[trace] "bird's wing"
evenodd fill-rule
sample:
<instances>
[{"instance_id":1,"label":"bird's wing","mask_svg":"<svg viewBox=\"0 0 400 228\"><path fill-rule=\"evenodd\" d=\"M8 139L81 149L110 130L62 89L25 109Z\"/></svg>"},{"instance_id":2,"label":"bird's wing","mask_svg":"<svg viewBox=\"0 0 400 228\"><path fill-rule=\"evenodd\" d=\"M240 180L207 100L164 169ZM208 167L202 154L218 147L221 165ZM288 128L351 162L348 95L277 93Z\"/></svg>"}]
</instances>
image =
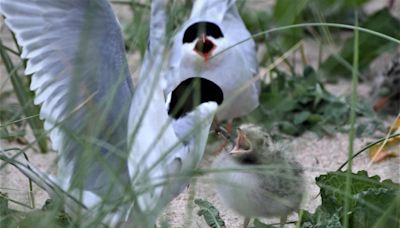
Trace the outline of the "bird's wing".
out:
<instances>
[{"instance_id":1,"label":"bird's wing","mask_svg":"<svg viewBox=\"0 0 400 228\"><path fill-rule=\"evenodd\" d=\"M167 113L161 87L156 87L154 93L148 96L136 97L141 93L136 93L132 102L129 126L129 134L132 145L129 160L129 170L133 180L134 187L139 194L138 200L141 210L146 211L160 210L182 190L182 186L187 182L190 177L189 172L197 167L203 155L211 123L218 106L215 102L209 102L199 105L195 110L173 123ZM142 110L145 105L145 97L151 97L151 100L147 101L149 107L141 119L137 114L138 110ZM137 92L141 90L141 83L137 88ZM152 86L142 86L148 88ZM143 103L138 102L138 100L143 101ZM145 75L149 77L154 75ZM177 137L179 134L182 138Z\"/></svg>"},{"instance_id":2,"label":"bird's wing","mask_svg":"<svg viewBox=\"0 0 400 228\"><path fill-rule=\"evenodd\" d=\"M212 18L217 21L221 22L226 13L229 9L231 6L235 4L236 0L196 0L193 6L190 18Z\"/></svg>"},{"instance_id":3,"label":"bird's wing","mask_svg":"<svg viewBox=\"0 0 400 228\"><path fill-rule=\"evenodd\" d=\"M168 115L165 98L164 98L160 72L163 61L165 29L165 6L159 4L166 4L164 0L152 1L149 49L146 54L141 71L141 75L131 105L128 126L128 133L130 149L128 164L133 187L138 196L137 201L140 212L147 212L139 219L144 223L150 219L150 224L155 219L162 208L180 192L182 183L173 182L169 185L166 181L168 178L194 168L201 159L212 120L217 107L215 101L202 104L193 111L178 121L183 126L192 127L192 134L197 126L199 129L188 144L183 144L177 134L172 120ZM157 30L157 34L152 33Z\"/></svg>"},{"instance_id":4,"label":"bird's wing","mask_svg":"<svg viewBox=\"0 0 400 228\"><path fill-rule=\"evenodd\" d=\"M150 180L162 170L156 169L150 171L153 165L165 167L166 160L172 158L159 159L163 156L162 152L171 147L179 142L170 124L171 121L167 114L165 102L161 85L161 81L160 72L162 65L164 50L163 37L165 33L166 24L165 6L163 0L154 0L151 6L151 13L149 43L141 69L140 76L140 80L138 84L131 104L128 125L128 142L130 150L128 163L129 171L134 188L137 192L140 184L144 185L147 181L150 184L154 183ZM145 206L151 203L144 197L138 197L139 205L142 210L146 210ZM156 195L156 199L160 194L159 190ZM151 201L154 197L149 197Z\"/></svg>"},{"instance_id":5,"label":"bird's wing","mask_svg":"<svg viewBox=\"0 0 400 228\"><path fill-rule=\"evenodd\" d=\"M250 39L245 42L240 44L233 48L239 48L245 57L244 60L247 64L247 68L250 69L255 76L258 72L258 64L256 50L256 45L245 25L241 17L235 4L233 4L227 11L224 16L222 24L227 37L231 40L232 44L236 44L245 40Z\"/></svg>"},{"instance_id":6,"label":"bird's wing","mask_svg":"<svg viewBox=\"0 0 400 228\"><path fill-rule=\"evenodd\" d=\"M127 168L124 162L127 156L126 139L128 109L133 93L132 85L126 59L122 34L117 20L108 1L102 0L0 0L0 14L4 15L6 25L15 33L18 44L23 47L21 57L28 59L25 75L33 74L30 88L36 92L35 103L41 104L40 117L45 120L45 128L50 134L54 149L60 151L59 178L65 181L68 188L79 187L101 194L108 191L111 185L114 191L118 189L110 180L128 179ZM117 171L113 174L110 170Z\"/></svg>"}]
</instances>

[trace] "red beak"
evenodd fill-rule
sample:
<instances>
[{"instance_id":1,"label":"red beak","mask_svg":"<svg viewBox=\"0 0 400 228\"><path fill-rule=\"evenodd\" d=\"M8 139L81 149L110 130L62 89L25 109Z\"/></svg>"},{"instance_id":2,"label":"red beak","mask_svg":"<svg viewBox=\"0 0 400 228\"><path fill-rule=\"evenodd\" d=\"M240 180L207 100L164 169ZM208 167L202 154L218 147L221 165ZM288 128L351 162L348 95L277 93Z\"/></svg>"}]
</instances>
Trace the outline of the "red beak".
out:
<instances>
[{"instance_id":1,"label":"red beak","mask_svg":"<svg viewBox=\"0 0 400 228\"><path fill-rule=\"evenodd\" d=\"M216 45L210 40L209 40L205 34L201 34L193 50L202 57L204 58L205 62L207 62L212 53L212 52L216 47Z\"/></svg>"}]
</instances>

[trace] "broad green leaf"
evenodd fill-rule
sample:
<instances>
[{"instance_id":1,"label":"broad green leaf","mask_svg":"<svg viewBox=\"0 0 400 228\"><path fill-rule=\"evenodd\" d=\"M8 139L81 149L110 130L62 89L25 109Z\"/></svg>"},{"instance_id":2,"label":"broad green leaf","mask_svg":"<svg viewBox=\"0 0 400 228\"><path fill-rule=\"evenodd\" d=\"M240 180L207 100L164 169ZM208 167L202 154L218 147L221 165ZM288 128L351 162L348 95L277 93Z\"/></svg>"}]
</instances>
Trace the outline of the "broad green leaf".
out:
<instances>
[{"instance_id":1,"label":"broad green leaf","mask_svg":"<svg viewBox=\"0 0 400 228\"><path fill-rule=\"evenodd\" d=\"M305 129L296 126L290 122L286 121L284 121L279 123L279 130L286 134L291 135L300 135L303 131Z\"/></svg>"},{"instance_id":2,"label":"broad green leaf","mask_svg":"<svg viewBox=\"0 0 400 228\"><path fill-rule=\"evenodd\" d=\"M335 132L332 130L342 129L348 124L350 108L349 101L344 97L338 97L326 90L315 71L309 66L305 66L303 75L291 75L275 70L277 76L271 80L270 84L261 86L260 106L244 119L250 122L254 122L262 125L266 128L271 131L278 129L285 134L294 135L300 135L305 131L310 130L321 136L326 133L331 134ZM368 106L369 104L361 101L356 110L358 115L368 117L371 121L375 120L374 113L364 106ZM368 131L372 127L368 127L363 130Z\"/></svg>"},{"instance_id":3,"label":"broad green leaf","mask_svg":"<svg viewBox=\"0 0 400 228\"><path fill-rule=\"evenodd\" d=\"M341 227L345 197L352 197L351 198L349 211L350 223L350 227L360 228L363 227L373 227L378 221L381 227L398 227L400 224L400 216L398 216L400 212L400 186L390 180L381 180L379 176L375 176L369 177L366 171L360 171L351 175L351 188L349 196L345 196L346 175L346 171L338 171L322 175L316 178L316 182L320 189L322 204L316 209L315 213L304 212L302 220L302 227Z\"/></svg>"},{"instance_id":4,"label":"broad green leaf","mask_svg":"<svg viewBox=\"0 0 400 228\"><path fill-rule=\"evenodd\" d=\"M226 228L225 223L222 219L219 214L219 212L212 204L207 201L201 199L197 199L193 202L201 209L196 213L200 216L203 216L204 219L209 226L209 227L214 228Z\"/></svg>"},{"instance_id":5,"label":"broad green leaf","mask_svg":"<svg viewBox=\"0 0 400 228\"><path fill-rule=\"evenodd\" d=\"M253 225L254 226L250 228L275 228L275 226L267 224L262 223L260 220L256 219L254 219Z\"/></svg>"},{"instance_id":6,"label":"broad green leaf","mask_svg":"<svg viewBox=\"0 0 400 228\"><path fill-rule=\"evenodd\" d=\"M317 208L315 212L312 214L306 211L303 214L301 227L304 228L343 228L343 227L340 221L340 216L336 213L328 213L321 209L322 208Z\"/></svg>"},{"instance_id":7,"label":"broad green leaf","mask_svg":"<svg viewBox=\"0 0 400 228\"><path fill-rule=\"evenodd\" d=\"M294 116L293 123L297 125L305 122L310 117L311 113L308 111L302 111L302 112L295 114Z\"/></svg>"},{"instance_id":8,"label":"broad green leaf","mask_svg":"<svg viewBox=\"0 0 400 228\"><path fill-rule=\"evenodd\" d=\"M390 206L392 204L394 204L395 209L390 211L387 216L386 222L384 222L384 227L400 227L400 203L395 201L396 195L400 193L394 189L381 188L375 189L373 188L366 191L361 192L355 195L355 199L359 202L353 210L352 221L353 222L352 227L358 228L367 227L373 227L373 226Z\"/></svg>"},{"instance_id":9,"label":"broad green leaf","mask_svg":"<svg viewBox=\"0 0 400 228\"><path fill-rule=\"evenodd\" d=\"M326 175L322 175L316 178L316 182L320 189L322 200L324 204L332 208L336 208L341 207L344 203L345 182L346 178L346 171L337 171L335 172L331 172ZM352 175L351 196L367 190L372 189L376 189L384 187L391 188L395 187L397 185L389 180L381 181L379 176L375 176L369 177L366 171L360 171L357 173ZM359 202L353 201L353 206Z\"/></svg>"}]
</instances>

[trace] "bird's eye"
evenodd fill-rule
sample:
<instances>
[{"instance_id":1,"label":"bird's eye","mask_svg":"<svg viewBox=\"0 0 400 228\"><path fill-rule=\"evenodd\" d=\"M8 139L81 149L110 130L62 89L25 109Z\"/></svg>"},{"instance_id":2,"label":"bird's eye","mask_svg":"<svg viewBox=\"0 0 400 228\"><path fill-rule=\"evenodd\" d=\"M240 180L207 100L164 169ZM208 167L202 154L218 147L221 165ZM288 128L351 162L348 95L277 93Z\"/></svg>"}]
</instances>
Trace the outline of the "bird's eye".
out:
<instances>
[{"instance_id":1,"label":"bird's eye","mask_svg":"<svg viewBox=\"0 0 400 228\"><path fill-rule=\"evenodd\" d=\"M243 135L239 137L239 141L238 144L240 149L247 151L252 149L252 147L251 143L245 135Z\"/></svg>"},{"instance_id":2,"label":"bird's eye","mask_svg":"<svg viewBox=\"0 0 400 228\"><path fill-rule=\"evenodd\" d=\"M266 140L262 139L264 138L261 138L257 139L255 143L257 147L261 147L265 145L267 143Z\"/></svg>"}]
</instances>

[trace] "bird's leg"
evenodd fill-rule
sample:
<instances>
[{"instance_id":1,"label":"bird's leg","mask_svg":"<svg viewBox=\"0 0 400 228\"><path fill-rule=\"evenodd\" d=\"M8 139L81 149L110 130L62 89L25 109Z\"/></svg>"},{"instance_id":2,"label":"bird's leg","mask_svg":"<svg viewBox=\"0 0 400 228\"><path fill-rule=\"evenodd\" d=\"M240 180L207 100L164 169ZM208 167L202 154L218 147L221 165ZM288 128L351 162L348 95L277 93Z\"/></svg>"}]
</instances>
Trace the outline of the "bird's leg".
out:
<instances>
[{"instance_id":1,"label":"bird's leg","mask_svg":"<svg viewBox=\"0 0 400 228\"><path fill-rule=\"evenodd\" d=\"M388 3L388 8L391 9L393 8L395 1L396 0L389 0Z\"/></svg>"},{"instance_id":2,"label":"bird's leg","mask_svg":"<svg viewBox=\"0 0 400 228\"><path fill-rule=\"evenodd\" d=\"M243 225L243 228L247 228L250 222L250 218L249 217L245 217Z\"/></svg>"},{"instance_id":3,"label":"bird's leg","mask_svg":"<svg viewBox=\"0 0 400 228\"><path fill-rule=\"evenodd\" d=\"M375 102L375 104L373 106L374 111L379 111L385 107L385 106L388 102L390 97L389 96L385 96L380 98Z\"/></svg>"},{"instance_id":4,"label":"bird's leg","mask_svg":"<svg viewBox=\"0 0 400 228\"><path fill-rule=\"evenodd\" d=\"M212 124L213 128L217 134L223 137L224 139L224 141L222 145L216 150L214 154L218 154L227 146L229 142L234 142L231 138L230 134L228 134L232 132L232 128L231 131L230 131L220 126L219 121L216 119L214 119Z\"/></svg>"},{"instance_id":5,"label":"bird's leg","mask_svg":"<svg viewBox=\"0 0 400 228\"><path fill-rule=\"evenodd\" d=\"M225 128L226 129L228 133L232 133L233 131L233 120L231 119L227 121Z\"/></svg>"},{"instance_id":6,"label":"bird's leg","mask_svg":"<svg viewBox=\"0 0 400 228\"><path fill-rule=\"evenodd\" d=\"M217 155L222 152L227 145L228 144L228 140L224 138L224 140L220 147L216 150L214 154Z\"/></svg>"},{"instance_id":7,"label":"bird's leg","mask_svg":"<svg viewBox=\"0 0 400 228\"><path fill-rule=\"evenodd\" d=\"M287 216L285 215L283 216L281 216L280 219L280 228L284 228L285 223L286 225Z\"/></svg>"}]
</instances>

